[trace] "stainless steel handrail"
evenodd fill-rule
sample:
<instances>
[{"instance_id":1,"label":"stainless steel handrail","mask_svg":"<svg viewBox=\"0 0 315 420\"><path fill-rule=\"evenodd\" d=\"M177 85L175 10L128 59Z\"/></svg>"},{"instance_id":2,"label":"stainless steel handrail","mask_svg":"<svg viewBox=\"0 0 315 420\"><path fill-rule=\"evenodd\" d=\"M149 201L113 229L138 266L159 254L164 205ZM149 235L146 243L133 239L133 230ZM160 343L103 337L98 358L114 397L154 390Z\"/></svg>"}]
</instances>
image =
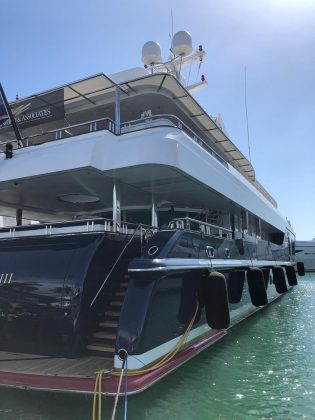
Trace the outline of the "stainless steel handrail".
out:
<instances>
[{"instance_id":1,"label":"stainless steel handrail","mask_svg":"<svg viewBox=\"0 0 315 420\"><path fill-rule=\"evenodd\" d=\"M188 217L184 217L180 218L175 218L170 221L168 227L170 229L180 229L192 231L196 231L190 228L192 224L196 224L199 232L209 235L217 236L222 237L224 232L226 232L228 238L232 238L233 230L219 226ZM219 235L214 235L211 231L214 229L218 230Z\"/></svg>"},{"instance_id":2,"label":"stainless steel handrail","mask_svg":"<svg viewBox=\"0 0 315 420\"><path fill-rule=\"evenodd\" d=\"M62 221L43 223L29 224L31 225L10 226L0 227L0 235L7 233L9 238L15 238L19 237L18 232L25 232L26 236L30 236L37 231L43 231L39 234L46 236L60 235L80 233L114 232L114 220L100 217L96 217L92 218ZM132 234L138 225L130 222L121 222L120 228L119 232L123 234ZM58 232L58 229L66 228L70 228L73 227L77 227L77 230L71 230L71 232ZM143 229L148 229L155 230L158 228L148 225L142 224ZM99 229L98 224L103 227Z\"/></svg>"},{"instance_id":3,"label":"stainless steel handrail","mask_svg":"<svg viewBox=\"0 0 315 420\"><path fill-rule=\"evenodd\" d=\"M121 124L121 134L126 134L132 132L158 127L169 127L169 124L162 124L150 126L151 122L157 120L166 119L170 121L173 125L173 127L177 128L185 132L193 140L198 144L205 149L225 166L227 167L228 163L217 153L215 152L207 142L202 139L190 128L176 116L172 114L158 114L156 115L148 116L140 119L134 120L129 121ZM135 130L131 128L137 126ZM144 126L140 127L141 124L144 124Z\"/></svg>"},{"instance_id":4,"label":"stainless steel handrail","mask_svg":"<svg viewBox=\"0 0 315 420\"><path fill-rule=\"evenodd\" d=\"M227 167L228 165L226 161L212 149L210 145L202 139L192 130L176 116L171 114L160 114L129 121L120 124L120 133L118 134L115 129L116 125L114 121L109 118L99 119L51 130L46 131L40 134L36 134L22 138L22 141L25 147L42 144L47 142L59 140L66 138L73 137L91 132L107 130L116 135L122 135L132 132L153 128L161 127L165 126L169 128L169 124L162 124L151 126L151 122L163 119L169 120L173 127L180 129L184 132L193 140L202 147L224 165ZM84 130L74 134L70 130L84 127L88 127L89 131ZM1 143L3 146L8 143L14 143L16 140L9 140ZM108 123L106 127L97 128L99 123L107 123ZM48 140L43 139L50 135L55 135L55 138L51 138ZM139 127L142 123L144 127ZM33 141L37 143L32 144Z\"/></svg>"},{"instance_id":5,"label":"stainless steel handrail","mask_svg":"<svg viewBox=\"0 0 315 420\"><path fill-rule=\"evenodd\" d=\"M93 306L96 300L101 292L107 281L110 276L118 263L120 259L129 245L130 245L133 240L135 236L137 231L140 229L140 233L142 229L142 224L140 223L135 230L131 236L128 242L126 243L121 252L115 261L107 275L97 292L92 300L90 304L90 308Z\"/></svg>"}]
</instances>

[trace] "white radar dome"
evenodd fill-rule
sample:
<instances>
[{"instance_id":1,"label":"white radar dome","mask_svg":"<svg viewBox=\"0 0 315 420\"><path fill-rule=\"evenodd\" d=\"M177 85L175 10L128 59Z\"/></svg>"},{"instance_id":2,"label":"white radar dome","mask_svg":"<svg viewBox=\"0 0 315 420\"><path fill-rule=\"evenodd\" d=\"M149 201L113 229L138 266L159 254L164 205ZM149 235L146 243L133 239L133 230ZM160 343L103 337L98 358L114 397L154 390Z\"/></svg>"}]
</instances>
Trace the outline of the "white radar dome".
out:
<instances>
[{"instance_id":1,"label":"white radar dome","mask_svg":"<svg viewBox=\"0 0 315 420\"><path fill-rule=\"evenodd\" d=\"M160 63L162 62L161 51L161 49L160 44L154 41L148 41L143 45L142 50L142 62L147 65L155 64Z\"/></svg>"},{"instance_id":2,"label":"white radar dome","mask_svg":"<svg viewBox=\"0 0 315 420\"><path fill-rule=\"evenodd\" d=\"M190 33L186 31L179 31L173 36L172 43L172 52L177 56L184 56L189 55L192 51L193 50L192 45L192 39Z\"/></svg>"}]
</instances>

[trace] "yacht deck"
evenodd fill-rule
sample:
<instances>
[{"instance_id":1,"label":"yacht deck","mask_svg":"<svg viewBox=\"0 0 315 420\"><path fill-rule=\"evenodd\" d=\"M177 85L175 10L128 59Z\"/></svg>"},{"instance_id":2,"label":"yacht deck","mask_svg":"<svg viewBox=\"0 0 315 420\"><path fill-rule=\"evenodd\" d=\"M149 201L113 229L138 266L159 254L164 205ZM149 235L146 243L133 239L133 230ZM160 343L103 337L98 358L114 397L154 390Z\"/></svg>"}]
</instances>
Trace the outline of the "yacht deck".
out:
<instances>
[{"instance_id":1,"label":"yacht deck","mask_svg":"<svg viewBox=\"0 0 315 420\"><path fill-rule=\"evenodd\" d=\"M94 356L89 356L77 358L70 358L54 357L21 353L15 353L3 351L0 351L0 372L40 375L55 376L95 378L96 372L102 369L110 371L113 367L114 359Z\"/></svg>"}]
</instances>

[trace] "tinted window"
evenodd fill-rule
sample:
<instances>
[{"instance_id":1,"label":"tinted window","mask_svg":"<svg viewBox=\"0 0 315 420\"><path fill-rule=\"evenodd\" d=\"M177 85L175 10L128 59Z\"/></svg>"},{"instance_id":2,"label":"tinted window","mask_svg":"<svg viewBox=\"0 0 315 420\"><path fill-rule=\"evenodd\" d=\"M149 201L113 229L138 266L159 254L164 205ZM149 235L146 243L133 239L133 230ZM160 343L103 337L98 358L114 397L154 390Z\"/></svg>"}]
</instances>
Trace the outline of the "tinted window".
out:
<instances>
[{"instance_id":1,"label":"tinted window","mask_svg":"<svg viewBox=\"0 0 315 420\"><path fill-rule=\"evenodd\" d=\"M200 239L191 235L187 234L184 233L179 239L178 241L170 252L168 256L168 257L173 258L198 258L200 243Z\"/></svg>"}]
</instances>

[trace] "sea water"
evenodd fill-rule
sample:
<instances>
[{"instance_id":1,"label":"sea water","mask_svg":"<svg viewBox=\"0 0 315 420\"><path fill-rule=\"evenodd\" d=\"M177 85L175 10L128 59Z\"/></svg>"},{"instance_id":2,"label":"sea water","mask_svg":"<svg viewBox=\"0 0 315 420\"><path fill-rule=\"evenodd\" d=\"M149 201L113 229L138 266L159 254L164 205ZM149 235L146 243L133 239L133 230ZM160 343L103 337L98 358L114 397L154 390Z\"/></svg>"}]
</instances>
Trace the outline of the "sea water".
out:
<instances>
[{"instance_id":1,"label":"sea water","mask_svg":"<svg viewBox=\"0 0 315 420\"><path fill-rule=\"evenodd\" d=\"M308 274L303 278L299 278L299 285L275 302L233 328L224 338L143 393L128 399L128 419L166 420L171 419L189 420L224 419L315 419L315 274ZM92 399L84 396L72 396L0 389L0 419L39 420L65 419L69 420L92 419ZM104 398L103 403L103 419L110 419L113 403L112 399ZM123 404L119 403L116 419L123 419Z\"/></svg>"}]
</instances>

